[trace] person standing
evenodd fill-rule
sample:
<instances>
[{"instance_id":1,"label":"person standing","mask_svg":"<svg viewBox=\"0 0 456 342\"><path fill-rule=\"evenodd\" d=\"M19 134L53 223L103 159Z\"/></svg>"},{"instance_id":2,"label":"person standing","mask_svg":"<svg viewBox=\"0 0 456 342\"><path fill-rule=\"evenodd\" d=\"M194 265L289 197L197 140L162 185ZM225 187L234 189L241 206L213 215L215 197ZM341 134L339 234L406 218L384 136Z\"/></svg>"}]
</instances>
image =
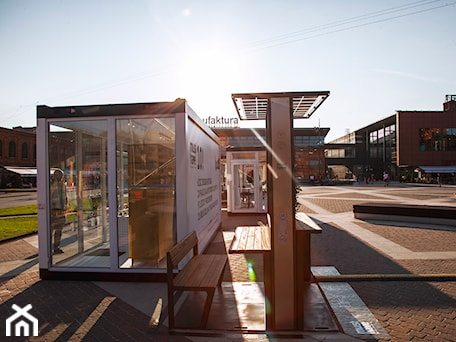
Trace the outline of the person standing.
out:
<instances>
[{"instance_id":1,"label":"person standing","mask_svg":"<svg viewBox=\"0 0 456 342\"><path fill-rule=\"evenodd\" d=\"M62 170L58 169L54 171L51 181L50 189L51 209L51 231L53 234L53 254L60 254L65 252L60 248L61 239L63 228L66 222L65 215L65 211L67 207L67 192L66 185L64 181L64 175Z\"/></svg>"}]
</instances>

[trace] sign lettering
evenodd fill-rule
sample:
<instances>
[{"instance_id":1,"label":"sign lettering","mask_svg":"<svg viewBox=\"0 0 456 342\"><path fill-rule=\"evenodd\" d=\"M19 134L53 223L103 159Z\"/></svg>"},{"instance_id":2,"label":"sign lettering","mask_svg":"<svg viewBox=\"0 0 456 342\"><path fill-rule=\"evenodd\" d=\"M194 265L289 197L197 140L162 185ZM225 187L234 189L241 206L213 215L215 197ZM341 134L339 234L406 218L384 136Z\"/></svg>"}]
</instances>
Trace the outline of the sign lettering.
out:
<instances>
[{"instance_id":1,"label":"sign lettering","mask_svg":"<svg viewBox=\"0 0 456 342\"><path fill-rule=\"evenodd\" d=\"M231 117L215 116L208 116L207 118L203 119L204 123L210 127L215 128L234 128L239 127L239 120L240 119Z\"/></svg>"}]
</instances>

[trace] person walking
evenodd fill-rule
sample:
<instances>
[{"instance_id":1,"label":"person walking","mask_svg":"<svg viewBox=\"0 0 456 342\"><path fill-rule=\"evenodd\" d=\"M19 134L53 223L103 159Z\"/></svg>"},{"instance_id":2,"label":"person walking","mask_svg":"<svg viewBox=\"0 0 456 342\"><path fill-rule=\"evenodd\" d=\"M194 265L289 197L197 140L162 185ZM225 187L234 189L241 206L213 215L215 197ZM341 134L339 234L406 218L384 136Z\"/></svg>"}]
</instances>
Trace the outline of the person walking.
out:
<instances>
[{"instance_id":1,"label":"person walking","mask_svg":"<svg viewBox=\"0 0 456 342\"><path fill-rule=\"evenodd\" d=\"M384 173L383 171L383 176L384 186L387 187L389 186L389 174L385 171Z\"/></svg>"},{"instance_id":2,"label":"person walking","mask_svg":"<svg viewBox=\"0 0 456 342\"><path fill-rule=\"evenodd\" d=\"M66 222L65 215L65 211L67 207L67 192L63 171L59 169L54 171L51 181L50 188L51 210L51 231L53 234L53 254L60 254L64 253L60 246L63 228Z\"/></svg>"}]
</instances>

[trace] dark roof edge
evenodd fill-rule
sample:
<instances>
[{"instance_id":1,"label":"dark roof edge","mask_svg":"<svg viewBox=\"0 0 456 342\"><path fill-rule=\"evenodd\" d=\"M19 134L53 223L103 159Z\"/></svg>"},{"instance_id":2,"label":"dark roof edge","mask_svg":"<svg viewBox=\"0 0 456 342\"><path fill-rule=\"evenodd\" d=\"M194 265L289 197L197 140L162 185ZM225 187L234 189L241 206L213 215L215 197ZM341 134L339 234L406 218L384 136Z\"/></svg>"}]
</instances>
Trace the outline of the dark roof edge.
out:
<instances>
[{"instance_id":1,"label":"dark roof edge","mask_svg":"<svg viewBox=\"0 0 456 342\"><path fill-rule=\"evenodd\" d=\"M325 95L329 95L331 91L296 91L294 92L273 92L267 93L269 92L261 93L235 93L231 94L232 97L253 98L259 97L260 98L264 98L287 97L308 96Z\"/></svg>"},{"instance_id":2,"label":"dark roof edge","mask_svg":"<svg viewBox=\"0 0 456 342\"><path fill-rule=\"evenodd\" d=\"M136 103L112 104L91 105L51 107L44 105L37 106L37 118L60 118L83 117L109 116L120 115L132 115L155 114L164 114L183 113L186 109L186 100L178 98L173 102Z\"/></svg>"}]
</instances>

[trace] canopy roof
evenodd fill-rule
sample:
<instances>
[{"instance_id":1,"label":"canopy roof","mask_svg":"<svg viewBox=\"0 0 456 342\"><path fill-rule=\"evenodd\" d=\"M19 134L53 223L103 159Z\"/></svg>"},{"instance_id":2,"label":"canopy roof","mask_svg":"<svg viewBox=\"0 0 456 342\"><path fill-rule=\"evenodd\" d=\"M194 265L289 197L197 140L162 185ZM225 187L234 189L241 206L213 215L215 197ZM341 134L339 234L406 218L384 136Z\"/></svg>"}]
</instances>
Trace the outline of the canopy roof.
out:
<instances>
[{"instance_id":1,"label":"canopy roof","mask_svg":"<svg viewBox=\"0 0 456 342\"><path fill-rule=\"evenodd\" d=\"M421 166L418 168L422 170L426 173L456 173L456 166Z\"/></svg>"},{"instance_id":2,"label":"canopy roof","mask_svg":"<svg viewBox=\"0 0 456 342\"><path fill-rule=\"evenodd\" d=\"M328 91L311 91L307 92L286 92L264 93L244 93L232 94L232 99L235 105L238 114L241 120L265 120L269 106L269 99L273 98L284 97L290 98L292 105L292 114L293 118L309 118L324 101L329 96L330 92Z\"/></svg>"},{"instance_id":3,"label":"canopy roof","mask_svg":"<svg viewBox=\"0 0 456 342\"><path fill-rule=\"evenodd\" d=\"M29 167L9 166L4 166L5 169L11 172L17 173L18 174L22 176L36 176L37 172L37 171L36 167Z\"/></svg>"}]
</instances>

